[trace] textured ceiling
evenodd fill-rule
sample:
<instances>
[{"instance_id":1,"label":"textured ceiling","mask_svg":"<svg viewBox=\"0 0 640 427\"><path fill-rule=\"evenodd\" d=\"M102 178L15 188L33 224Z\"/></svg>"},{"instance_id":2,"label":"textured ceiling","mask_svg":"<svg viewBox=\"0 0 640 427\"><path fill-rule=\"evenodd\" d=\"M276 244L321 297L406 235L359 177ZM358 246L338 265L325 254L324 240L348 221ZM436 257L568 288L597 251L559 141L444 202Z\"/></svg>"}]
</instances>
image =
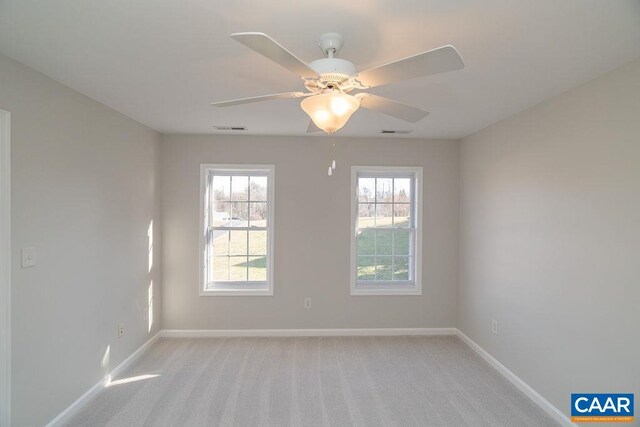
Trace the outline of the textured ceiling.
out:
<instances>
[{"instance_id":1,"label":"textured ceiling","mask_svg":"<svg viewBox=\"0 0 640 427\"><path fill-rule=\"evenodd\" d=\"M640 0L561 0L397 0L303 1L281 0L259 1L165 0L0 0L0 51L5 54L163 133L216 133L211 125L247 126L250 134L304 135L309 120L299 107L299 100L281 100L222 109L208 106L213 101L303 89L300 79L228 37L231 32L258 31L269 34L307 63L322 56L316 42L322 33L334 31L342 33L346 43L339 55L363 69L447 44L455 45L466 62L466 69L385 86L370 91L430 111L431 115L416 125L360 109L338 134L342 136L376 136L382 128L413 130L409 137L459 138L640 57Z\"/></svg>"}]
</instances>

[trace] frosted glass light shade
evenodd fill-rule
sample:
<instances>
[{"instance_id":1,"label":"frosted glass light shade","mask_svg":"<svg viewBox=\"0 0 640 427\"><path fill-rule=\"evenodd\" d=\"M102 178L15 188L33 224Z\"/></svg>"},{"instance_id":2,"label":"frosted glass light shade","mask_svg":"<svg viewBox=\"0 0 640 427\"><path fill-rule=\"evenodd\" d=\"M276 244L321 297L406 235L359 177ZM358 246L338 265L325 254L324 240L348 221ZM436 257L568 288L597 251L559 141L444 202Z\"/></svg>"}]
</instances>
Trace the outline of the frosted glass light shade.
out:
<instances>
[{"instance_id":1,"label":"frosted glass light shade","mask_svg":"<svg viewBox=\"0 0 640 427\"><path fill-rule=\"evenodd\" d=\"M360 102L356 97L335 91L306 97L301 103L301 108L306 112L317 127L330 134L334 133L345 125L351 116L360 107Z\"/></svg>"}]
</instances>

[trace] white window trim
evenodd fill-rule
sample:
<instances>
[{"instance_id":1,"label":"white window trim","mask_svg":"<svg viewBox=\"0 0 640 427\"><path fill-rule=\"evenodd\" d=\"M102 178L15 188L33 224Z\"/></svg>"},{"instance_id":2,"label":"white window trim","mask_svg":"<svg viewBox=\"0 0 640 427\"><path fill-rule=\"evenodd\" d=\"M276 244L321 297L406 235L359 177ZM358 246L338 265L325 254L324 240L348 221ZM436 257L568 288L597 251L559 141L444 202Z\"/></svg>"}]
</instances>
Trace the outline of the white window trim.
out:
<instances>
[{"instance_id":1,"label":"white window trim","mask_svg":"<svg viewBox=\"0 0 640 427\"><path fill-rule=\"evenodd\" d=\"M200 205L198 214L199 230L199 276L198 291L200 296L274 296L274 231L275 215L274 217L275 197L275 165L228 164L200 164ZM205 229L206 225L203 217L205 205L205 195L207 183L207 175L210 170L218 170L230 173L264 172L268 174L268 185L267 190L268 212L269 223L267 229L267 242L268 266L267 289L237 289L232 290L214 289L206 289L205 270L206 266L205 257Z\"/></svg>"},{"instance_id":2,"label":"white window trim","mask_svg":"<svg viewBox=\"0 0 640 427\"><path fill-rule=\"evenodd\" d=\"M351 214L350 279L350 296L367 296L422 295L422 187L423 167L378 166L351 166ZM414 281L412 285L399 289L402 285L395 284L393 290L383 284L365 287L357 286L357 262L356 225L358 212L357 203L357 174L362 173L368 173L393 174L398 172L414 174L415 178L413 201L413 207L415 218L415 234Z\"/></svg>"}]
</instances>

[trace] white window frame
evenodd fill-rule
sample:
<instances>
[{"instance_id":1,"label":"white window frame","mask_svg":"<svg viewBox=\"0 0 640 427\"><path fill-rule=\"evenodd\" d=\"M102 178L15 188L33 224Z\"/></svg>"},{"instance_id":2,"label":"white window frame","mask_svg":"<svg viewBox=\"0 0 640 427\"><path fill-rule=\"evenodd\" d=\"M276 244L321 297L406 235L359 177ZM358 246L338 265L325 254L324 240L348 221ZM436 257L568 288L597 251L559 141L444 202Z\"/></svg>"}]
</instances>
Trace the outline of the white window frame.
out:
<instances>
[{"instance_id":1,"label":"white window frame","mask_svg":"<svg viewBox=\"0 0 640 427\"><path fill-rule=\"evenodd\" d=\"M350 281L350 296L367 296L378 295L382 296L403 295L422 295L422 187L423 167L383 166L352 166L351 171L351 251L350 260L351 264ZM357 280L357 240L358 196L357 179L359 175L385 177L389 177L413 175L414 185L412 194L411 213L415 219L415 241L413 255L412 275L413 279L407 283L398 284L398 282L370 282L366 284L359 284Z\"/></svg>"},{"instance_id":2,"label":"white window frame","mask_svg":"<svg viewBox=\"0 0 640 427\"><path fill-rule=\"evenodd\" d=\"M274 296L274 228L275 218L274 214L275 200L275 165L223 164L200 164L200 190L199 229L200 237L199 242L200 274L198 288L200 296ZM268 179L267 192L268 211L267 236L267 267L268 271L267 282L261 282L259 287L240 289L207 289L206 274L206 245L207 219L205 213L205 208L207 201L207 177L210 172L225 174L244 174L257 173L266 174ZM239 284L244 283L248 286L256 282L235 282Z\"/></svg>"}]
</instances>

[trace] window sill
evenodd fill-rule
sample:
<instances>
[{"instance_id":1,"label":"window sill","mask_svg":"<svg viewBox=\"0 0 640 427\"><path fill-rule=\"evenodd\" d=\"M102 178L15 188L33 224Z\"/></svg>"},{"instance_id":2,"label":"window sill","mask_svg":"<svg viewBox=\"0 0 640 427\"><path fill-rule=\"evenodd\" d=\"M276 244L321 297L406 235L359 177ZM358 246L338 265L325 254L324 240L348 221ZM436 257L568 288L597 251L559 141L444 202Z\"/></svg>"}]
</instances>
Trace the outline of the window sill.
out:
<instances>
[{"instance_id":1,"label":"window sill","mask_svg":"<svg viewBox=\"0 0 640 427\"><path fill-rule=\"evenodd\" d=\"M401 289L394 289L379 287L381 288L359 288L351 289L350 296L422 296L422 290L414 287Z\"/></svg>"},{"instance_id":2,"label":"window sill","mask_svg":"<svg viewBox=\"0 0 640 427\"><path fill-rule=\"evenodd\" d=\"M263 296L273 296L273 289L237 289L233 290L225 289L211 289L203 290L201 289L199 293L200 296Z\"/></svg>"}]
</instances>

